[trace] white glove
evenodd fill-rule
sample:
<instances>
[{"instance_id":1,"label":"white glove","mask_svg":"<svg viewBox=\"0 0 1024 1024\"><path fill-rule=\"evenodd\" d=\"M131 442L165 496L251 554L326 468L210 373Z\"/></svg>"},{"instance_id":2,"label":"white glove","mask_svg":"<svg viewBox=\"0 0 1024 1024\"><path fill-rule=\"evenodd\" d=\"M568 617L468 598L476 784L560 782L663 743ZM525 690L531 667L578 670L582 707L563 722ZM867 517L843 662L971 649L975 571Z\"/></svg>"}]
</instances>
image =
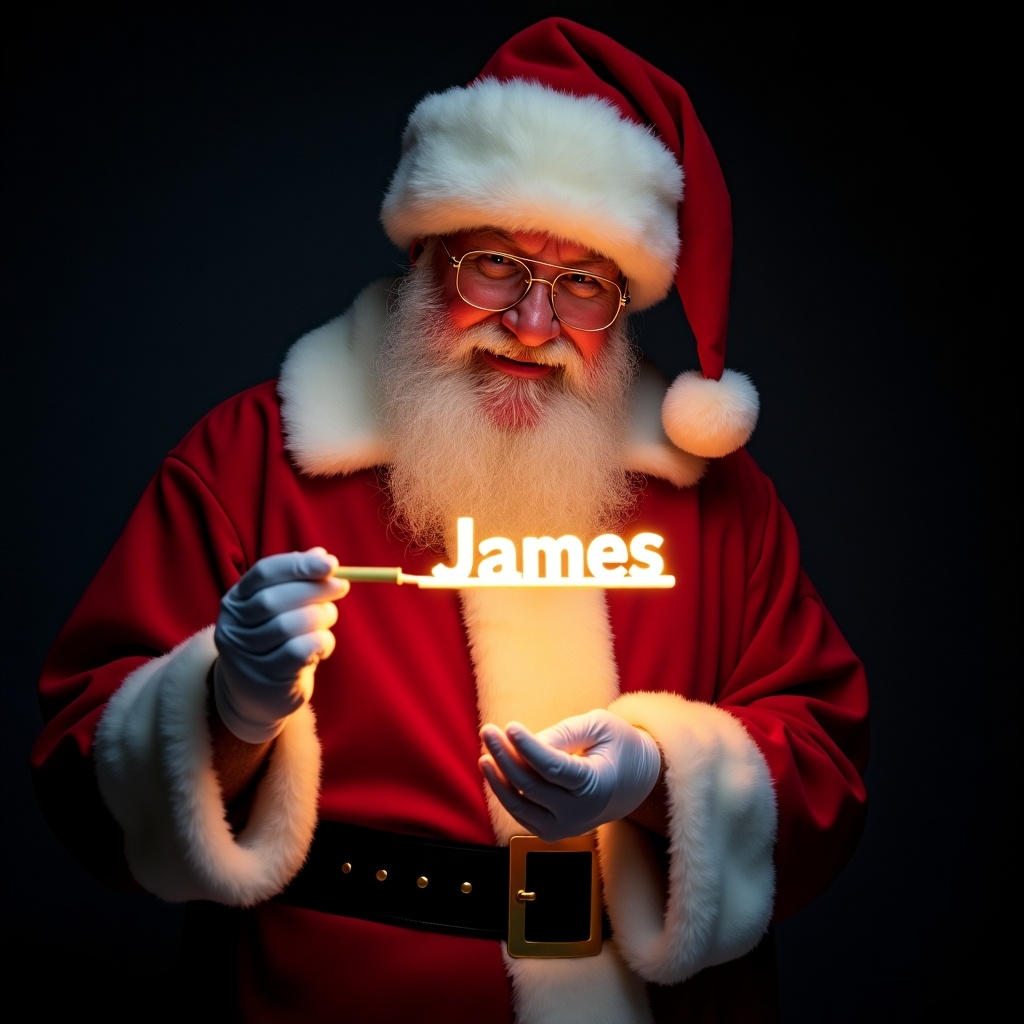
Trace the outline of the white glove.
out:
<instances>
[{"instance_id":1,"label":"white glove","mask_svg":"<svg viewBox=\"0 0 1024 1024\"><path fill-rule=\"evenodd\" d=\"M567 719L534 735L519 722L511 722L504 731L489 723L483 726L480 734L488 752L480 756L480 769L500 802L514 818L543 840L551 842L584 833L604 823L625 817L643 802L659 779L661 763L660 751L652 736L609 711L599 709Z\"/></svg>"},{"instance_id":2,"label":"white glove","mask_svg":"<svg viewBox=\"0 0 1024 1024\"><path fill-rule=\"evenodd\" d=\"M336 643L331 629L339 616L334 601L348 594L350 583L330 576L338 560L318 546L307 551L266 556L255 563L223 597L214 633L218 655L214 672L214 694L217 711L227 727L241 740L255 744L270 741L282 730L286 719L311 697L316 663L332 654Z\"/></svg>"}]
</instances>

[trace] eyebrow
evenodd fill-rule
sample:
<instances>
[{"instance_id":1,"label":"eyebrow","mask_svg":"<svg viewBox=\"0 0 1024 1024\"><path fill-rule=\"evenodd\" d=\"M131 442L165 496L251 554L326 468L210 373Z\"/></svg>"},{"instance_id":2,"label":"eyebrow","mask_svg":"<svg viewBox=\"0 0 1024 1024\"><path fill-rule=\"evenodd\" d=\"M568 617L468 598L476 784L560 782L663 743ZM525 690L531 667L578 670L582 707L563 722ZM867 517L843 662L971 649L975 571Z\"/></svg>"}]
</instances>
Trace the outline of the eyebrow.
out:
<instances>
[{"instance_id":1,"label":"eyebrow","mask_svg":"<svg viewBox=\"0 0 1024 1024\"><path fill-rule=\"evenodd\" d=\"M554 264L543 260L535 259L515 251L517 247L513 239L500 229L492 228L484 228L477 234L499 240L508 250L508 254L528 262L538 263L543 266L563 266L560 264ZM588 254L572 261L573 269L583 269L597 265L606 271L610 268L616 268L614 261L591 250ZM614 276L605 272L604 276L614 280Z\"/></svg>"}]
</instances>

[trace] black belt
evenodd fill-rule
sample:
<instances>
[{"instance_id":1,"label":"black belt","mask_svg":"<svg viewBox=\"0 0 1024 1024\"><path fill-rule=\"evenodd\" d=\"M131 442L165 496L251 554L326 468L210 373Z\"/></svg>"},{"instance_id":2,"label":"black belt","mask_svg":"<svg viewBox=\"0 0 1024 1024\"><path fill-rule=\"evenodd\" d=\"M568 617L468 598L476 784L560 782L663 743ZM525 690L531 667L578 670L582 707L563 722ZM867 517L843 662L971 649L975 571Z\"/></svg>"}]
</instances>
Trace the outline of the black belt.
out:
<instances>
[{"instance_id":1,"label":"black belt","mask_svg":"<svg viewBox=\"0 0 1024 1024\"><path fill-rule=\"evenodd\" d=\"M321 819L304 867L276 899L305 908L412 928L480 938L506 940L510 955L522 957L569 957L595 955L601 949L602 923L595 834L547 844L533 836L514 836L508 847L453 842L379 830Z\"/></svg>"}]
</instances>

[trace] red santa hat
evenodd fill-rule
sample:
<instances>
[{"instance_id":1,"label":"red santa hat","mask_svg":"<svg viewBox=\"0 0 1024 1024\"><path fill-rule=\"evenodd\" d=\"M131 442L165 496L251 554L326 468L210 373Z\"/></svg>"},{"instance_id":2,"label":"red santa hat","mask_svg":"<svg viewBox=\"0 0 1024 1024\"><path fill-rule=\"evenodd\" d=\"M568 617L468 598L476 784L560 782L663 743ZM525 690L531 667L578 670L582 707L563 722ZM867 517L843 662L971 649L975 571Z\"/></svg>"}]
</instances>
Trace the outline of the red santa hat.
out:
<instances>
[{"instance_id":1,"label":"red santa hat","mask_svg":"<svg viewBox=\"0 0 1024 1024\"><path fill-rule=\"evenodd\" d=\"M562 18L547 18L509 38L469 85L426 96L413 110L404 132L401 157L382 204L381 219L389 238L404 250L417 238L496 225L510 231L539 231L581 243L615 260L628 281L632 310L644 310L668 296L673 281L697 343L700 370L681 373L665 394L661 417L667 435L681 449L706 458L724 455L745 444L755 425L759 407L757 391L745 375L724 367L732 256L731 203L718 160L683 88L670 77L606 35Z\"/></svg>"}]
</instances>

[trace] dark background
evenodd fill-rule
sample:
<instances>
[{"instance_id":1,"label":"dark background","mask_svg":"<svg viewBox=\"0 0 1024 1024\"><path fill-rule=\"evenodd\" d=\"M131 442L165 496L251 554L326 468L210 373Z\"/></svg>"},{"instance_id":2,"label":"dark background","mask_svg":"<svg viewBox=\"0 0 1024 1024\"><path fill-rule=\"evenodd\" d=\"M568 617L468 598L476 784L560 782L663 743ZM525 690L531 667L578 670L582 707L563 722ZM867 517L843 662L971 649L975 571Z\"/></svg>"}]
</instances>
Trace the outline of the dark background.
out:
<instances>
[{"instance_id":1,"label":"dark background","mask_svg":"<svg viewBox=\"0 0 1024 1024\"><path fill-rule=\"evenodd\" d=\"M1017 650L1020 635L1017 414L1005 290L1010 287L1006 141L1020 121L1003 114L1004 43L1012 28L985 5L970 5L970 20L940 17L937 6L866 5L670 4L159 4L41 2L3 16L3 293L6 566L3 623L3 936L8 998L54 1009L90 1004L107 1019L157 1018L176 938L178 909L101 890L54 841L34 804L27 771L28 747L41 725L33 689L44 654L167 449L216 401L274 374L290 341L341 311L365 283L399 264L376 219L407 115L421 95L469 80L509 34L550 13L572 17L611 34L684 83L716 149L733 197L736 243L729 365L750 374L762 395L762 418L749 447L775 481L802 534L806 567L870 672L874 712L868 829L854 858L832 889L779 930L786 1024L1001 1018L1019 951L1020 691ZM674 297L644 320L644 346L671 374L694 360Z\"/></svg>"}]
</instances>

